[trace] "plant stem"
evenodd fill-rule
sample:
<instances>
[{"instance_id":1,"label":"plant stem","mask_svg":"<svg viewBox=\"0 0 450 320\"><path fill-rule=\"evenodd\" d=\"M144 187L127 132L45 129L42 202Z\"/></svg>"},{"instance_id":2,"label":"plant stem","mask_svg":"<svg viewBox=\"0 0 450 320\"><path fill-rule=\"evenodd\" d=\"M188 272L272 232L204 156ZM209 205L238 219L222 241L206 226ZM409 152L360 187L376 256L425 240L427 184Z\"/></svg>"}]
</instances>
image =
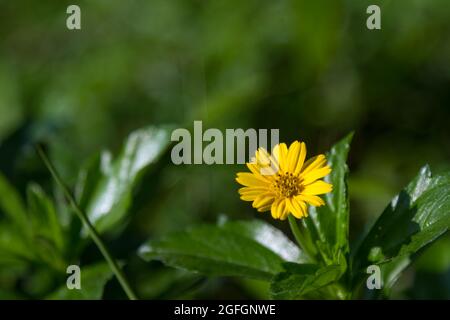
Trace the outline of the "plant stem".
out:
<instances>
[{"instance_id":1,"label":"plant stem","mask_svg":"<svg viewBox=\"0 0 450 320\"><path fill-rule=\"evenodd\" d=\"M68 188L65 185L54 167L46 155L42 148L38 145L36 148L39 155L59 187L60 187L73 209L87 229L90 236L95 243L114 273L120 284L130 300L136 300L137 297L128 282L124 274L112 256L92 224L90 222L85 213L80 208L74 199Z\"/></svg>"},{"instance_id":2,"label":"plant stem","mask_svg":"<svg viewBox=\"0 0 450 320\"><path fill-rule=\"evenodd\" d=\"M311 262L316 262L316 260L314 256L308 249L305 238L304 237L300 230L296 220L292 215L289 215L288 218L291 230L297 242L300 247L304 252Z\"/></svg>"}]
</instances>

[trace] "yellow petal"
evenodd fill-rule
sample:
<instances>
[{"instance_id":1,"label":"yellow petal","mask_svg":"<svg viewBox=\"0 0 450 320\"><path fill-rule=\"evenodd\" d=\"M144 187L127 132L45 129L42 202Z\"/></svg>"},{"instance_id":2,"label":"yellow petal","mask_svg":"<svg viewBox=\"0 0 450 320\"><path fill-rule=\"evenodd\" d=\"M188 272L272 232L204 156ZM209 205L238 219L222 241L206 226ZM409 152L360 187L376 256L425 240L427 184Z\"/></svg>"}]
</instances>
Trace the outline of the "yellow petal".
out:
<instances>
[{"instance_id":1,"label":"yellow petal","mask_svg":"<svg viewBox=\"0 0 450 320\"><path fill-rule=\"evenodd\" d=\"M274 147L273 152L272 152L275 159L279 165L279 169L283 172L287 172L287 163L288 149L286 144L284 143L280 143Z\"/></svg>"},{"instance_id":2,"label":"yellow petal","mask_svg":"<svg viewBox=\"0 0 450 320\"><path fill-rule=\"evenodd\" d=\"M277 208L281 200L282 199L277 199L272 203L271 210L271 214L274 219L278 219L277 210Z\"/></svg>"},{"instance_id":3,"label":"yellow petal","mask_svg":"<svg viewBox=\"0 0 450 320\"><path fill-rule=\"evenodd\" d=\"M268 205L257 208L258 213L259 212L263 212L268 211L271 209L272 204L273 203L269 204Z\"/></svg>"},{"instance_id":4,"label":"yellow petal","mask_svg":"<svg viewBox=\"0 0 450 320\"><path fill-rule=\"evenodd\" d=\"M259 178L260 178L269 182L271 181L270 176L271 175L262 175L261 172L266 169L264 169L259 166L256 161L256 158L254 161L247 163L246 164L249 170Z\"/></svg>"},{"instance_id":5,"label":"yellow petal","mask_svg":"<svg viewBox=\"0 0 450 320\"><path fill-rule=\"evenodd\" d=\"M300 175L303 179L302 183L305 185L307 185L313 182L326 176L331 172L331 168L328 166L326 166L318 169L314 169L305 174Z\"/></svg>"},{"instance_id":6,"label":"yellow petal","mask_svg":"<svg viewBox=\"0 0 450 320\"><path fill-rule=\"evenodd\" d=\"M238 173L237 176L236 181L242 185L247 186L257 186L264 187L268 186L269 183L264 179L263 178L259 178L258 176L251 173Z\"/></svg>"},{"instance_id":7,"label":"yellow petal","mask_svg":"<svg viewBox=\"0 0 450 320\"><path fill-rule=\"evenodd\" d=\"M255 153L256 157L256 162L259 168L259 172L261 175L270 179L270 177L274 177L279 170L279 165L277 160L272 156L263 148L259 148Z\"/></svg>"},{"instance_id":8,"label":"yellow petal","mask_svg":"<svg viewBox=\"0 0 450 320\"><path fill-rule=\"evenodd\" d=\"M304 216L305 218L308 217L308 213L307 204L304 202L299 202L302 207L304 211Z\"/></svg>"},{"instance_id":9,"label":"yellow petal","mask_svg":"<svg viewBox=\"0 0 450 320\"><path fill-rule=\"evenodd\" d=\"M241 195L240 198L241 200L246 201L254 201L254 199L258 196L254 195Z\"/></svg>"},{"instance_id":10,"label":"yellow petal","mask_svg":"<svg viewBox=\"0 0 450 320\"><path fill-rule=\"evenodd\" d=\"M256 198L253 203L252 206L255 208L264 207L270 205L271 205L274 200L274 198L270 193L268 194L263 194L257 197Z\"/></svg>"},{"instance_id":11,"label":"yellow petal","mask_svg":"<svg viewBox=\"0 0 450 320\"><path fill-rule=\"evenodd\" d=\"M306 148L306 144L303 142L301 142L300 145L300 149L296 167L295 166L294 174L297 175L300 173L304 163L306 156L307 152Z\"/></svg>"},{"instance_id":12,"label":"yellow petal","mask_svg":"<svg viewBox=\"0 0 450 320\"><path fill-rule=\"evenodd\" d=\"M299 219L300 219L306 216L306 206L304 202L302 201L298 201L297 197L295 198L291 198L287 200L288 208L291 214L295 217Z\"/></svg>"},{"instance_id":13,"label":"yellow petal","mask_svg":"<svg viewBox=\"0 0 450 320\"><path fill-rule=\"evenodd\" d=\"M302 170L302 175L304 175L311 171L312 170L323 167L326 163L326 159L325 155L321 154L310 159L304 163Z\"/></svg>"},{"instance_id":14,"label":"yellow petal","mask_svg":"<svg viewBox=\"0 0 450 320\"><path fill-rule=\"evenodd\" d=\"M259 195L267 192L269 189L265 187L243 187L238 190L238 191L240 195L247 195L254 194Z\"/></svg>"},{"instance_id":15,"label":"yellow petal","mask_svg":"<svg viewBox=\"0 0 450 320\"><path fill-rule=\"evenodd\" d=\"M300 201L303 201L311 205L316 206L321 206L325 204L324 200L318 196L314 195L306 195L302 194L294 197Z\"/></svg>"},{"instance_id":16,"label":"yellow petal","mask_svg":"<svg viewBox=\"0 0 450 320\"><path fill-rule=\"evenodd\" d=\"M306 186L302 192L302 194L307 195L318 195L327 193L332 191L332 185L321 180L314 182Z\"/></svg>"},{"instance_id":17,"label":"yellow petal","mask_svg":"<svg viewBox=\"0 0 450 320\"><path fill-rule=\"evenodd\" d=\"M298 160L300 152L300 144L298 141L294 141L290 146L288 152L287 164L288 168L287 167L288 172L292 173L294 172L297 165Z\"/></svg>"},{"instance_id":18,"label":"yellow petal","mask_svg":"<svg viewBox=\"0 0 450 320\"><path fill-rule=\"evenodd\" d=\"M271 207L271 213L273 218L276 219L281 219L287 210L287 207L285 199L278 199L274 201Z\"/></svg>"},{"instance_id":19,"label":"yellow petal","mask_svg":"<svg viewBox=\"0 0 450 320\"><path fill-rule=\"evenodd\" d=\"M255 198L262 194L264 194L268 192L268 189L264 187L243 187L242 189L241 187L238 191L241 196L240 198L245 201L251 201L255 200Z\"/></svg>"},{"instance_id":20,"label":"yellow petal","mask_svg":"<svg viewBox=\"0 0 450 320\"><path fill-rule=\"evenodd\" d=\"M286 199L282 199L279 204L277 209L278 213L278 215L279 219L283 220L286 219L288 212L289 212L288 209L286 201Z\"/></svg>"},{"instance_id":21,"label":"yellow petal","mask_svg":"<svg viewBox=\"0 0 450 320\"><path fill-rule=\"evenodd\" d=\"M256 150L255 154L258 165L266 165L270 164L270 156L268 152L263 148L261 147Z\"/></svg>"},{"instance_id":22,"label":"yellow petal","mask_svg":"<svg viewBox=\"0 0 450 320\"><path fill-rule=\"evenodd\" d=\"M289 214L289 210L285 210L285 211L281 217L280 216L280 220L285 221ZM286 207L287 209L287 206Z\"/></svg>"}]
</instances>

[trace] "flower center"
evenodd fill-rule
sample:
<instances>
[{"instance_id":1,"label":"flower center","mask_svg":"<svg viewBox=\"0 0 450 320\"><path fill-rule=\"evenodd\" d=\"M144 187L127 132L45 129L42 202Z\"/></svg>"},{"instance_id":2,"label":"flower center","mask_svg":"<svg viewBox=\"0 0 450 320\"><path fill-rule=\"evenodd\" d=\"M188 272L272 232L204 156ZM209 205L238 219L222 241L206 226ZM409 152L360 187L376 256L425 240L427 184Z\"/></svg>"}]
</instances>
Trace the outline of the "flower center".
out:
<instances>
[{"instance_id":1,"label":"flower center","mask_svg":"<svg viewBox=\"0 0 450 320\"><path fill-rule=\"evenodd\" d=\"M300 194L303 189L300 178L296 176L291 173L287 173L283 174L278 173L274 185L275 192L281 197L285 197L287 198L295 196Z\"/></svg>"}]
</instances>

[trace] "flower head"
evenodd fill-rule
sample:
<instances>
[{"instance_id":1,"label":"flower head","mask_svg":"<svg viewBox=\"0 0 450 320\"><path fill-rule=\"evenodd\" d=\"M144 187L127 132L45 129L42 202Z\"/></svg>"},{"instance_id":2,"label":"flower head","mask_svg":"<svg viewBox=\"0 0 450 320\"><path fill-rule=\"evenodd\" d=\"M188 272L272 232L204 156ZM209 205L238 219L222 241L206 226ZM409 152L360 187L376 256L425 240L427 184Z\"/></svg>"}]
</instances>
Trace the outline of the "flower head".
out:
<instances>
[{"instance_id":1,"label":"flower head","mask_svg":"<svg viewBox=\"0 0 450 320\"><path fill-rule=\"evenodd\" d=\"M314 157L305 162L306 154L306 146L304 142L295 141L288 147L284 142L275 146L271 155L263 148L259 148L255 153L255 157L246 165L251 172L238 173L236 181L245 187L238 189L242 200L253 202L253 207L262 212L270 210L273 218L284 220L291 214L298 219L308 216L307 204L314 206L324 205L324 201L318 196L332 191L332 184L319 180L331 173L331 169L326 163L326 157L322 154Z\"/></svg>"}]
</instances>

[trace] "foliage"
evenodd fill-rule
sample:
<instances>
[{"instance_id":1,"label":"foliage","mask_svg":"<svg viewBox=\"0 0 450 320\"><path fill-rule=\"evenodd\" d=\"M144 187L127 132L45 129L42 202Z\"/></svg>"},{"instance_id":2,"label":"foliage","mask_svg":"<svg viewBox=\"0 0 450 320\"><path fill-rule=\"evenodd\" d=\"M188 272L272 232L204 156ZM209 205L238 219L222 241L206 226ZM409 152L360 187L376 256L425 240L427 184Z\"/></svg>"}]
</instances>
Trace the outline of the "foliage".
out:
<instances>
[{"instance_id":1,"label":"foliage","mask_svg":"<svg viewBox=\"0 0 450 320\"><path fill-rule=\"evenodd\" d=\"M328 153L329 165L334 169L328 179L335 187L333 191L325 196L327 205L319 208L309 207L310 215L303 220L308 243L318 261L316 264L285 262L291 260L275 256L273 252L265 251L243 237L241 233L232 234L224 231L222 226L206 226L169 236L162 240L152 240L141 248L141 255L146 258L159 259L170 265L210 275L257 277L271 281L271 291L274 298L348 298L353 296L352 290L357 292L367 277L366 268L371 265L379 265L382 271L383 283L383 292L387 295L401 273L412 261L422 249L447 231L450 225L450 173L432 176L430 169L426 166L421 169L418 175L400 194L396 196L351 255L348 236L349 220L349 206L347 186L347 178L348 170L346 160L352 134L337 143ZM283 250L286 244L278 240L278 250Z\"/></svg>"},{"instance_id":2,"label":"foliage","mask_svg":"<svg viewBox=\"0 0 450 320\"><path fill-rule=\"evenodd\" d=\"M89 242L79 221L68 204L60 197L50 198L39 185L31 183L27 189L26 203L4 177L0 175L0 189L3 195L0 202L0 207L6 216L0 221L1 236L0 241L0 264L7 266L21 265L25 268L37 268L48 276L39 294L58 299L67 298L97 299L102 297L103 287L111 277L112 272L107 264L83 265L82 279L87 285L78 293L65 289L66 268L70 265L78 263ZM147 127L135 132L126 140L121 154L113 163L109 153L104 153L88 163L80 172L76 187L76 197L80 207L86 209L91 222L101 232L105 232L121 223L128 213L133 187L138 183L139 179L164 152L168 144L168 128ZM47 293L53 289L57 290L53 293Z\"/></svg>"},{"instance_id":3,"label":"foliage","mask_svg":"<svg viewBox=\"0 0 450 320\"><path fill-rule=\"evenodd\" d=\"M446 0L419 0L406 4L400 1L379 2L382 10L382 31L370 31L365 27L366 9L372 1L324 0L239 1L223 0L78 1L82 11L82 30L71 32L65 26L67 2L61 1L2 1L0 34L0 298L51 298L65 285L67 264L79 264L84 271L105 262L49 175L33 148L35 142L43 142L53 163L73 193L81 209L88 213L115 258L125 262L124 270L141 298L264 298L273 297L402 298L429 298L448 299L450 295L450 244L445 219L439 212L448 211L443 174L450 169L449 47L450 9ZM341 192L327 196L327 205L300 223L307 246L316 261L310 261L292 240L287 223L269 222L239 199L232 176L241 169L237 166L175 166L167 159L165 138L159 155L146 154L144 163L129 168L124 154L131 151L137 158L152 142L138 142L151 124L148 135L166 137L166 123L189 129L193 120L203 120L205 128L280 128L281 141L306 140L312 154L322 153L347 132L356 130L348 162L339 152L337 175L345 175L344 161L350 169L347 194ZM168 252L160 250L148 263L138 256L140 246L165 243L174 235L187 234L201 226L229 233L235 230L261 252L272 252L283 260L277 268L271 281L233 276L215 277L165 265L155 258L168 261ZM125 298L115 278L105 274L98 276L100 290L90 298ZM365 289L366 265L378 263L386 276L384 292ZM434 170L422 169L423 194L411 201L412 183L383 211L386 203L414 177L425 162ZM324 284L331 279L334 283L305 293L303 285L289 287L290 283ZM225 212L231 229L223 230L223 221L214 221ZM122 143L136 138L134 148ZM298 263L316 266L296 268ZM345 180L339 180L339 189L344 188ZM372 225L384 227L377 233ZM344 142L335 148L348 148ZM271 242L260 236L269 234Z\"/></svg>"},{"instance_id":4,"label":"foliage","mask_svg":"<svg viewBox=\"0 0 450 320\"><path fill-rule=\"evenodd\" d=\"M401 274L426 246L441 236L449 229L450 221L450 173L432 175L428 166L423 167L415 179L395 197L356 247L350 245L348 236L350 211L347 186L348 168L346 162L352 137L351 133L333 146L328 154L329 164L334 170L326 179L335 186L332 192L325 196L326 206L310 209L310 215L301 221L306 250L298 247L281 231L261 220L230 221L222 217L217 224L200 225L156 239L151 239L140 247L139 255L146 260L159 260L172 267L181 268L208 276L226 276L254 278L270 282L271 297L285 299L310 298L345 299L355 297L365 287L366 269L369 265L380 265L383 277L382 296L386 297ZM0 177L0 186L3 196L0 205L6 215L2 222L2 235L0 242L2 263L21 263L25 265L43 265L45 272L51 270L51 281L44 286L44 291L55 288L55 292L46 295L51 298L101 298L102 288L113 274L106 264L87 266L82 277L90 284L79 294L63 288L56 289L54 285L64 279L65 266L79 259L88 240L66 203L52 199L36 184L29 184L26 204L4 177ZM96 158L81 170L77 184L76 193L80 207L85 208L91 222L101 232L119 228L118 224L130 215L131 196L140 176L161 158L168 145L168 128L149 127L130 134L118 159L113 162L107 152Z\"/></svg>"}]
</instances>

